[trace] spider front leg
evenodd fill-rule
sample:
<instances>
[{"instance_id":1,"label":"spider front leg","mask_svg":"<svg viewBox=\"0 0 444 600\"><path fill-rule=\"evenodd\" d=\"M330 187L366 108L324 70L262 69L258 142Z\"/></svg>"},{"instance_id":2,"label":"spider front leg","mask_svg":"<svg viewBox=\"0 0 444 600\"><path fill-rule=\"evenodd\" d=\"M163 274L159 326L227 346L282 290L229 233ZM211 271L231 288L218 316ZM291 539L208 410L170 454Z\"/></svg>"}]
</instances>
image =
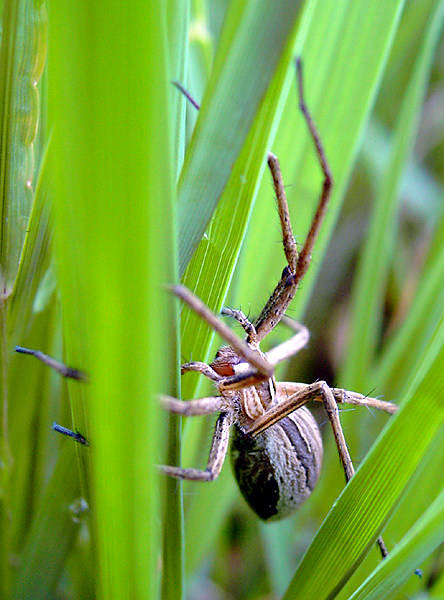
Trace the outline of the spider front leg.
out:
<instances>
[{"instance_id":1,"label":"spider front leg","mask_svg":"<svg viewBox=\"0 0 444 600\"><path fill-rule=\"evenodd\" d=\"M182 401L170 396L162 395L160 398L161 406L170 412L184 416L199 416L212 414L222 412L224 408L224 405L222 397L210 397L195 399L197 400Z\"/></svg>"},{"instance_id":2,"label":"spider front leg","mask_svg":"<svg viewBox=\"0 0 444 600\"><path fill-rule=\"evenodd\" d=\"M284 316L282 321L296 332L292 337L279 345L273 348L266 353L265 358L272 367L296 354L307 345L309 338L309 331L305 326L295 321ZM228 377L223 381L219 381L219 387L220 392L240 390L250 385L254 385L260 381L257 371L252 368L237 376ZM232 316L240 322L239 314L243 316L242 311L234 311L231 309L223 309L223 314Z\"/></svg>"},{"instance_id":3,"label":"spider front leg","mask_svg":"<svg viewBox=\"0 0 444 600\"><path fill-rule=\"evenodd\" d=\"M240 310L233 309L225 307L221 312L222 315L229 316L235 319L243 328L247 335L247 340L250 342L256 338L256 330L253 324L244 313Z\"/></svg>"},{"instance_id":4,"label":"spider front leg","mask_svg":"<svg viewBox=\"0 0 444 600\"><path fill-rule=\"evenodd\" d=\"M200 373L212 381L216 383L221 379L221 376L217 373L208 365L206 363L195 361L196 362L185 363L181 365L181 375L185 374L184 373L192 371Z\"/></svg>"},{"instance_id":5,"label":"spider front leg","mask_svg":"<svg viewBox=\"0 0 444 600\"><path fill-rule=\"evenodd\" d=\"M194 294L189 289L182 285L176 285L171 288L172 292L183 301L198 315L205 321L242 357L265 378L273 376L274 369L264 357L254 349L245 341L240 338L217 316Z\"/></svg>"}]
</instances>

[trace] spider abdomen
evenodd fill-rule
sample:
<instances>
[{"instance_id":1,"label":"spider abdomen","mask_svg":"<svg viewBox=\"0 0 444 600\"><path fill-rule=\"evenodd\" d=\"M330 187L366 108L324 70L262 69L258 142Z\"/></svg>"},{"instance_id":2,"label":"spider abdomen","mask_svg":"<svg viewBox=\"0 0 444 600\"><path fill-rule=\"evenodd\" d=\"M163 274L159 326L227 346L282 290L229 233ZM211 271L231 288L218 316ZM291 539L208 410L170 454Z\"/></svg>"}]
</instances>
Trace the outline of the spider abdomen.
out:
<instances>
[{"instance_id":1,"label":"spider abdomen","mask_svg":"<svg viewBox=\"0 0 444 600\"><path fill-rule=\"evenodd\" d=\"M231 447L231 454L234 473L241 492L247 502L260 518L267 520L278 520L287 516L309 497L317 482L321 468L323 452L321 436L316 421L306 407L302 407L255 437L245 434L236 425Z\"/></svg>"}]
</instances>

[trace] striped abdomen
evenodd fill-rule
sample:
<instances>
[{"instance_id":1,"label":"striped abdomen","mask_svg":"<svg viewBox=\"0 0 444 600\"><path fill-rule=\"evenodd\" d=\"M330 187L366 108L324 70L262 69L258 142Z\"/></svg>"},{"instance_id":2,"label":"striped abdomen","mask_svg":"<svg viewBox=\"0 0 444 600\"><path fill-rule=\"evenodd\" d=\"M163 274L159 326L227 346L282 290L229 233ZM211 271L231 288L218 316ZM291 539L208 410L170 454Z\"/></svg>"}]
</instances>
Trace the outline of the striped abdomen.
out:
<instances>
[{"instance_id":1,"label":"striped abdomen","mask_svg":"<svg viewBox=\"0 0 444 600\"><path fill-rule=\"evenodd\" d=\"M232 439L231 454L234 473L242 494L252 509L264 520L277 520L288 516L294 509L308 498L316 485L320 472L323 454L322 441L316 421L306 407L303 406L262 433L254 437L244 434L237 425Z\"/></svg>"}]
</instances>

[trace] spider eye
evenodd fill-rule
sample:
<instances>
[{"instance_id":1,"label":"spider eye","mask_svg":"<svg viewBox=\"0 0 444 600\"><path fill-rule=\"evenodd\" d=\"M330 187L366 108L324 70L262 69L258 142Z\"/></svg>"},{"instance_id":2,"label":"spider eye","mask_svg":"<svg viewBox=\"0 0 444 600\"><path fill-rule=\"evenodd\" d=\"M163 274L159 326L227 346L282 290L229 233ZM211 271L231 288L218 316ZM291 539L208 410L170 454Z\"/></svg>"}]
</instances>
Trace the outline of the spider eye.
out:
<instances>
[{"instance_id":1,"label":"spider eye","mask_svg":"<svg viewBox=\"0 0 444 600\"><path fill-rule=\"evenodd\" d=\"M227 377L235 374L235 372L232 365L228 363L225 363L221 362L216 364L213 362L212 366L215 371L220 375L224 377L227 376Z\"/></svg>"},{"instance_id":2,"label":"spider eye","mask_svg":"<svg viewBox=\"0 0 444 600\"><path fill-rule=\"evenodd\" d=\"M239 358L232 348L226 346L221 348L220 348L216 354L214 361L210 365L219 375L224 376L230 376L235 374L234 366L239 362Z\"/></svg>"}]
</instances>

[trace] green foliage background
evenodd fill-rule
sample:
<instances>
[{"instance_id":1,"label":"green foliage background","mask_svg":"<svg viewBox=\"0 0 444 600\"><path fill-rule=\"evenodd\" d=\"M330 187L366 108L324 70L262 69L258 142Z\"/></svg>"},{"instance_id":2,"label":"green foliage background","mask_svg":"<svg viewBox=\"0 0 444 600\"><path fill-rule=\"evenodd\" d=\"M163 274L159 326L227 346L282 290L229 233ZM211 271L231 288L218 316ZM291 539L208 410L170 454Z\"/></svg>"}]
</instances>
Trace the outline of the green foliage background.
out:
<instances>
[{"instance_id":1,"label":"green foliage background","mask_svg":"<svg viewBox=\"0 0 444 600\"><path fill-rule=\"evenodd\" d=\"M442 494L444 391L444 224L442 207L444 104L443 1L251 0L45 3L41 0L3 0L0 55L1 324L0 598L9 598L357 598L443 598L444 499ZM201 485L166 481L155 473L156 462L204 466L214 419L189 419L187 424L159 412L156 399L160 391L188 398L212 392L194 375L177 378L180 360L207 360L220 342L200 320L182 308L179 351L177 305L164 287L179 278L217 312L225 304L257 315L285 264L265 156L269 149L280 157L297 242L304 240L320 190L321 174L304 121L298 111L294 67L296 55L303 57L307 101L321 135L336 185L309 272L289 312L311 329L310 346L277 373L281 379L311 381L318 379L400 403L402 409L392 418L362 410L344 411L341 418L358 473L346 489L322 408L316 410L327 448L322 478L311 499L286 522L263 525L243 504L227 464L216 483ZM64 382L35 361L12 353L15 344L38 348L88 372L90 383ZM78 429L91 443L83 448L51 432L52 421ZM202 105L198 114L170 83L180 80ZM373 543L381 529L391 553L382 564ZM265 340L264 349L286 338L284 327Z\"/></svg>"}]
</instances>

